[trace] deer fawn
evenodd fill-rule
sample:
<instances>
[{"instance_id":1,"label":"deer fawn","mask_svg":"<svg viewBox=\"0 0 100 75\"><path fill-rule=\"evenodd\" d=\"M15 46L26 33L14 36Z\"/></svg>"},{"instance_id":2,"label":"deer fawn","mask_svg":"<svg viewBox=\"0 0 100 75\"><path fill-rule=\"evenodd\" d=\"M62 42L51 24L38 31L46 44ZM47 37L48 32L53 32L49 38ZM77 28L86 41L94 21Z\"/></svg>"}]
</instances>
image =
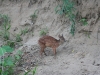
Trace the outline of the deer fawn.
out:
<instances>
[{"instance_id":1,"label":"deer fawn","mask_svg":"<svg viewBox=\"0 0 100 75\"><path fill-rule=\"evenodd\" d=\"M62 36L59 35L58 38L59 36L59 40L58 40L51 36L46 35L44 36L38 40L38 45L39 43L41 50L40 51L41 57L42 55L43 51L46 56L46 54L44 50L46 47L51 47L52 48L55 55L56 55L56 49L57 47L65 42L65 39L62 34Z\"/></svg>"}]
</instances>

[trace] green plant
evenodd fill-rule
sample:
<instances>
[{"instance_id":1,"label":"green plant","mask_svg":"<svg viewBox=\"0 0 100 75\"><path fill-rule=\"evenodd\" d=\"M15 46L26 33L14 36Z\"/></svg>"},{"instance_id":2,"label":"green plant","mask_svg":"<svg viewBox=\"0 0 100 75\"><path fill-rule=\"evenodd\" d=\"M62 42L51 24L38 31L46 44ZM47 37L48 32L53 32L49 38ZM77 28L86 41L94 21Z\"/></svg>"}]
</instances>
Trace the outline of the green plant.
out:
<instances>
[{"instance_id":1,"label":"green plant","mask_svg":"<svg viewBox=\"0 0 100 75\"><path fill-rule=\"evenodd\" d=\"M33 69L32 74L33 75L35 75L37 67L37 66ZM31 70L30 69L27 73L26 71L24 75L28 75Z\"/></svg>"},{"instance_id":2,"label":"green plant","mask_svg":"<svg viewBox=\"0 0 100 75\"><path fill-rule=\"evenodd\" d=\"M57 13L61 15L66 15L64 16L69 17L69 19L71 22L71 27L70 31L73 36L75 32L75 17L74 10L75 12L74 3L70 0L62 0L62 4L57 6L55 9L56 13Z\"/></svg>"},{"instance_id":3,"label":"green plant","mask_svg":"<svg viewBox=\"0 0 100 75\"><path fill-rule=\"evenodd\" d=\"M14 49L8 46L3 46L1 47L0 48L0 57L1 55L0 62L0 75L14 75L14 69L16 65L16 64L20 58L20 55L19 57L20 54L16 54L16 57L11 56L9 55L7 56L8 53L12 53ZM16 59L17 57L17 61Z\"/></svg>"},{"instance_id":4,"label":"green plant","mask_svg":"<svg viewBox=\"0 0 100 75\"><path fill-rule=\"evenodd\" d=\"M18 42L22 41L22 39L20 35L21 34L16 34L16 40L14 41Z\"/></svg>"},{"instance_id":5,"label":"green plant","mask_svg":"<svg viewBox=\"0 0 100 75\"><path fill-rule=\"evenodd\" d=\"M15 41L9 40L7 40L5 44L6 45L7 45L13 48L15 47Z\"/></svg>"},{"instance_id":6,"label":"green plant","mask_svg":"<svg viewBox=\"0 0 100 75\"><path fill-rule=\"evenodd\" d=\"M11 20L10 19L8 16L9 15L4 15L0 14L0 18L1 22L0 23L2 27L2 30L0 31L0 35L3 36L4 39L7 40L9 39L10 35L9 30L11 26L10 23Z\"/></svg>"},{"instance_id":7,"label":"green plant","mask_svg":"<svg viewBox=\"0 0 100 75\"><path fill-rule=\"evenodd\" d=\"M42 36L47 34L48 30L47 28L43 28L40 32L40 36Z\"/></svg>"},{"instance_id":8,"label":"green plant","mask_svg":"<svg viewBox=\"0 0 100 75\"><path fill-rule=\"evenodd\" d=\"M79 21L85 26L88 24L85 18L83 18Z\"/></svg>"},{"instance_id":9,"label":"green plant","mask_svg":"<svg viewBox=\"0 0 100 75\"><path fill-rule=\"evenodd\" d=\"M33 75L35 75L37 67L37 65L33 70Z\"/></svg>"},{"instance_id":10,"label":"green plant","mask_svg":"<svg viewBox=\"0 0 100 75\"><path fill-rule=\"evenodd\" d=\"M7 16L9 15L4 15L0 14L0 36L4 39L5 43L5 45L7 45L14 48L15 47L15 43L18 42L22 41L22 37L21 39L20 35L25 35L28 31L27 27L26 29L21 31L21 34L18 34L14 37L16 37L16 41L15 39L14 41L10 39L10 32L9 31L11 27L10 23L11 21L9 17Z\"/></svg>"},{"instance_id":11,"label":"green plant","mask_svg":"<svg viewBox=\"0 0 100 75\"><path fill-rule=\"evenodd\" d=\"M15 61L16 62L17 62L21 59L22 51L18 50L16 54L14 55Z\"/></svg>"},{"instance_id":12,"label":"green plant","mask_svg":"<svg viewBox=\"0 0 100 75\"><path fill-rule=\"evenodd\" d=\"M32 22L35 22L37 17L37 14L38 10L34 10L36 11L30 16Z\"/></svg>"},{"instance_id":13,"label":"green plant","mask_svg":"<svg viewBox=\"0 0 100 75\"><path fill-rule=\"evenodd\" d=\"M23 31L22 29L20 35L26 35L24 34L28 33L28 28L25 28Z\"/></svg>"},{"instance_id":14,"label":"green plant","mask_svg":"<svg viewBox=\"0 0 100 75\"><path fill-rule=\"evenodd\" d=\"M0 67L0 74L3 75L8 75L13 74L13 70L12 70L14 65L13 60L13 58L9 56L8 57L4 57L5 54L8 53L12 52L13 50L11 47L7 46L2 46L4 47L0 47L0 56L2 56L2 58L0 62L1 66Z\"/></svg>"}]
</instances>

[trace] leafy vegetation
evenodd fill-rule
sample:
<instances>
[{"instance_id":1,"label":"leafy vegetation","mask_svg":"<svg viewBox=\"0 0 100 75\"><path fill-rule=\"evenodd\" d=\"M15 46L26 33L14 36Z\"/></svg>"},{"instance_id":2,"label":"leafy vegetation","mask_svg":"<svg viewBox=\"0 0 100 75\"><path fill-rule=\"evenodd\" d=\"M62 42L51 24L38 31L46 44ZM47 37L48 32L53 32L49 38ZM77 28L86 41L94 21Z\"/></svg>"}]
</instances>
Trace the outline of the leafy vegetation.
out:
<instances>
[{"instance_id":1,"label":"leafy vegetation","mask_svg":"<svg viewBox=\"0 0 100 75\"><path fill-rule=\"evenodd\" d=\"M73 36L75 32L75 17L74 10L75 12L74 3L70 0L62 0L62 4L57 6L55 9L56 13L61 14L59 15L64 15L69 18L69 19L71 22L71 27L70 31Z\"/></svg>"},{"instance_id":2,"label":"leafy vegetation","mask_svg":"<svg viewBox=\"0 0 100 75\"><path fill-rule=\"evenodd\" d=\"M33 71L33 75L35 75L37 67L37 65Z\"/></svg>"},{"instance_id":3,"label":"leafy vegetation","mask_svg":"<svg viewBox=\"0 0 100 75\"><path fill-rule=\"evenodd\" d=\"M32 74L33 75L35 75L37 67L37 66L33 69ZM29 74L31 70L30 69L27 73L26 71L24 75L28 75Z\"/></svg>"},{"instance_id":4,"label":"leafy vegetation","mask_svg":"<svg viewBox=\"0 0 100 75\"><path fill-rule=\"evenodd\" d=\"M9 30L11 26L10 23L11 20L10 19L8 16L9 15L4 15L0 14L0 23L2 27L2 31L0 31L0 35L3 36L4 39L7 40L9 39L10 35Z\"/></svg>"},{"instance_id":5,"label":"leafy vegetation","mask_svg":"<svg viewBox=\"0 0 100 75\"><path fill-rule=\"evenodd\" d=\"M30 16L32 23L35 23L37 18L37 14L38 10L34 10L36 11Z\"/></svg>"},{"instance_id":6,"label":"leafy vegetation","mask_svg":"<svg viewBox=\"0 0 100 75\"><path fill-rule=\"evenodd\" d=\"M7 45L14 48L15 44L15 41L11 40L10 37L10 32L9 31L11 27L10 23L11 21L9 17L7 16L9 15L6 15L0 14L0 27L1 25L0 35L5 41L5 45Z\"/></svg>"},{"instance_id":7,"label":"leafy vegetation","mask_svg":"<svg viewBox=\"0 0 100 75\"><path fill-rule=\"evenodd\" d=\"M19 35L21 34L16 34L16 40L14 41L19 42L23 41L22 40L21 36Z\"/></svg>"},{"instance_id":8,"label":"leafy vegetation","mask_svg":"<svg viewBox=\"0 0 100 75\"><path fill-rule=\"evenodd\" d=\"M28 33L28 28L26 28L22 30L21 31L20 35L26 35L24 34Z\"/></svg>"},{"instance_id":9,"label":"leafy vegetation","mask_svg":"<svg viewBox=\"0 0 100 75\"><path fill-rule=\"evenodd\" d=\"M10 54L9 53L12 53L14 49L8 46L2 46L2 47L0 47L0 56L1 58L0 58L0 75L13 75L14 74L14 67L16 67L16 63L20 60L20 54L21 54L21 52L16 54L16 56L13 57L13 56L10 56ZM7 54L9 54L8 57ZM6 55L6 56L5 56Z\"/></svg>"},{"instance_id":10,"label":"leafy vegetation","mask_svg":"<svg viewBox=\"0 0 100 75\"><path fill-rule=\"evenodd\" d=\"M85 18L84 18L79 21L85 26L88 24Z\"/></svg>"},{"instance_id":11,"label":"leafy vegetation","mask_svg":"<svg viewBox=\"0 0 100 75\"><path fill-rule=\"evenodd\" d=\"M10 23L11 21L9 17L7 16L9 15L6 15L0 14L0 28L1 26L0 31L0 35L4 40L5 44L4 42L4 45L7 45L14 48L16 46L14 45L18 43L16 42L21 42L22 40L21 35L26 35L24 34L28 33L28 29L26 27L24 30L20 30L22 31L18 34L14 34L14 38L15 36L14 40L10 39L10 37L11 33L9 31L11 27Z\"/></svg>"},{"instance_id":12,"label":"leafy vegetation","mask_svg":"<svg viewBox=\"0 0 100 75\"><path fill-rule=\"evenodd\" d=\"M40 32L40 36L42 36L47 34L48 30L47 28L43 28Z\"/></svg>"},{"instance_id":13,"label":"leafy vegetation","mask_svg":"<svg viewBox=\"0 0 100 75\"><path fill-rule=\"evenodd\" d=\"M14 75L16 66L19 64L20 64L21 56L22 56L22 52L20 51L21 50L17 51L17 53L12 56L11 53L15 50L9 46L3 46L1 47L0 48L0 75ZM35 75L36 71L36 67L37 68L36 66L32 72L32 75ZM30 69L27 73L26 71L24 75L28 75L30 71L31 73L31 71Z\"/></svg>"},{"instance_id":14,"label":"leafy vegetation","mask_svg":"<svg viewBox=\"0 0 100 75\"><path fill-rule=\"evenodd\" d=\"M7 45L13 48L15 47L15 41L9 40L7 40L5 44L6 45Z\"/></svg>"}]
</instances>

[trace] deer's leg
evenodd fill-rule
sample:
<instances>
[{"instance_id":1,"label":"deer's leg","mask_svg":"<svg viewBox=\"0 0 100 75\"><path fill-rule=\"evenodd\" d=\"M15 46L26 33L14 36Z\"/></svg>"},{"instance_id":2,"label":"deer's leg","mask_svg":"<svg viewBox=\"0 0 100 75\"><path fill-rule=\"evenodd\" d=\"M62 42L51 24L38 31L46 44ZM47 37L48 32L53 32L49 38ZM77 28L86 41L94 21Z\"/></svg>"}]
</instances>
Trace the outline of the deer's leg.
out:
<instances>
[{"instance_id":1,"label":"deer's leg","mask_svg":"<svg viewBox=\"0 0 100 75\"><path fill-rule=\"evenodd\" d=\"M55 59L56 57L56 48L53 48L54 56Z\"/></svg>"},{"instance_id":2,"label":"deer's leg","mask_svg":"<svg viewBox=\"0 0 100 75\"><path fill-rule=\"evenodd\" d=\"M43 51L45 56L47 56L47 55L43 49Z\"/></svg>"},{"instance_id":3,"label":"deer's leg","mask_svg":"<svg viewBox=\"0 0 100 75\"><path fill-rule=\"evenodd\" d=\"M57 49L53 48L54 55L56 55L56 50Z\"/></svg>"},{"instance_id":4,"label":"deer's leg","mask_svg":"<svg viewBox=\"0 0 100 75\"><path fill-rule=\"evenodd\" d=\"M56 54L56 48L53 48L54 54L55 56Z\"/></svg>"},{"instance_id":5,"label":"deer's leg","mask_svg":"<svg viewBox=\"0 0 100 75\"><path fill-rule=\"evenodd\" d=\"M42 54L44 50L45 49L41 47L40 54L42 57Z\"/></svg>"},{"instance_id":6,"label":"deer's leg","mask_svg":"<svg viewBox=\"0 0 100 75\"><path fill-rule=\"evenodd\" d=\"M46 56L47 56L44 50L45 48L45 46L42 46L40 51L41 57L43 52Z\"/></svg>"}]
</instances>

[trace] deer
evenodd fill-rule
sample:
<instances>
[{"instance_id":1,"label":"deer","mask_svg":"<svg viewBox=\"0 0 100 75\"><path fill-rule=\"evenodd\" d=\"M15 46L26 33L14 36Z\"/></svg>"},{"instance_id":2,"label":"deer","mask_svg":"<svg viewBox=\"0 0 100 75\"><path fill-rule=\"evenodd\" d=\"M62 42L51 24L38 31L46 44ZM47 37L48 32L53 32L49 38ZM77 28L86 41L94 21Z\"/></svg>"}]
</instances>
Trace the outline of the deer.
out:
<instances>
[{"instance_id":1,"label":"deer","mask_svg":"<svg viewBox=\"0 0 100 75\"><path fill-rule=\"evenodd\" d=\"M62 34L62 36L60 35L58 35L59 39L60 40L58 40L51 36L47 35L46 35L42 37L38 40L38 43L41 49L40 52L41 57L43 52L47 57L47 55L44 50L47 46L48 47L52 48L55 56L56 56L56 50L58 47L59 46L65 42L65 39Z\"/></svg>"}]
</instances>

